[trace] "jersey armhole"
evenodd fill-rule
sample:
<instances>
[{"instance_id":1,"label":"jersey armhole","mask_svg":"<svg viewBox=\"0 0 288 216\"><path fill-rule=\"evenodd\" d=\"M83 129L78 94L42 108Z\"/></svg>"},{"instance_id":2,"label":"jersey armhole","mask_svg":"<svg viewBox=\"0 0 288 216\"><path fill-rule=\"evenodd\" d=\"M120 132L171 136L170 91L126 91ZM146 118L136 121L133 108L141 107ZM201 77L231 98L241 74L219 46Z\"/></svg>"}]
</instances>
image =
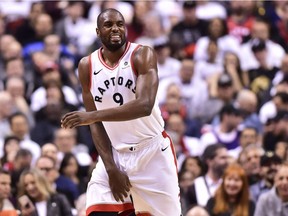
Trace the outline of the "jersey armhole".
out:
<instances>
[{"instance_id":1,"label":"jersey armhole","mask_svg":"<svg viewBox=\"0 0 288 216\"><path fill-rule=\"evenodd\" d=\"M130 58L130 62L132 70L136 77L138 77L138 73L135 69L135 67L133 61L135 53L141 46L142 48L142 45L138 45L133 51Z\"/></svg>"}]
</instances>

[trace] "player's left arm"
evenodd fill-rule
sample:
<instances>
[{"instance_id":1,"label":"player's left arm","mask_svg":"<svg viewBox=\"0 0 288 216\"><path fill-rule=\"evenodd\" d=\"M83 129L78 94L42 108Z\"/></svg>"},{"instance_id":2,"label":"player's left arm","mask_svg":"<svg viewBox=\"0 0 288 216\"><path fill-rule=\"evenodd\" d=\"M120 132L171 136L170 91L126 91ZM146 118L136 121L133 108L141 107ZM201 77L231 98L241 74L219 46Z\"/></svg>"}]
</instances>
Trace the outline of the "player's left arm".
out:
<instances>
[{"instance_id":1,"label":"player's left arm","mask_svg":"<svg viewBox=\"0 0 288 216\"><path fill-rule=\"evenodd\" d=\"M134 69L138 76L136 83L136 95L135 99L120 106L113 108L87 112L72 112L66 115L63 124L69 127L74 127L84 125L88 125L96 122L109 121L123 121L135 119L146 116L150 115L154 105L158 87L158 83L157 58L155 53L153 49L147 46L143 46L138 49L134 54L133 59Z\"/></svg>"}]
</instances>

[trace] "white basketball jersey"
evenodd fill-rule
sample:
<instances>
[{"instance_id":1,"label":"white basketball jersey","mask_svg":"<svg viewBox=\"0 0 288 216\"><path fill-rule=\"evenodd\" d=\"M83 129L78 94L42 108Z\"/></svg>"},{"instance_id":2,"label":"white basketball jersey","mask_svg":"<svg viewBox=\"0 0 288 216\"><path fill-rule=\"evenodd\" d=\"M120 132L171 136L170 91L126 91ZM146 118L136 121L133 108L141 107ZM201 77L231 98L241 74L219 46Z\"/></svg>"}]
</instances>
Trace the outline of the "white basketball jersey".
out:
<instances>
[{"instance_id":1,"label":"white basketball jersey","mask_svg":"<svg viewBox=\"0 0 288 216\"><path fill-rule=\"evenodd\" d=\"M90 64L91 87L90 90L95 102L97 110L106 109L120 106L130 101L135 100L135 94L137 78L136 70L135 72L132 58L134 53L140 46L140 45L128 42L124 53L116 66L111 67L106 64L101 54L101 48L95 51L89 56ZM160 134L164 129L164 122L161 116L161 113L156 100L151 114L152 115L128 121L102 122L105 128L114 148L120 150L128 146L137 144Z\"/></svg>"}]
</instances>

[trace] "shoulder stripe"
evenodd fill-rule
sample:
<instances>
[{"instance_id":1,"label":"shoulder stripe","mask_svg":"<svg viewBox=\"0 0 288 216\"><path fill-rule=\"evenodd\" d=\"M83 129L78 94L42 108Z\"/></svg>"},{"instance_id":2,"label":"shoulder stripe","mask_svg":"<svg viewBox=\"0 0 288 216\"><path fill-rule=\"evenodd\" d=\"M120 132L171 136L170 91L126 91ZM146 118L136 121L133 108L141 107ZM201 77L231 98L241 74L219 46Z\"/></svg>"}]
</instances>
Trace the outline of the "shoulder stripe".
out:
<instances>
[{"instance_id":1,"label":"shoulder stripe","mask_svg":"<svg viewBox=\"0 0 288 216\"><path fill-rule=\"evenodd\" d=\"M138 73L135 69L134 62L133 61L135 53L140 47L143 47L140 45L138 45L133 51L130 58L130 62L132 69L133 73L137 76L135 77L138 77Z\"/></svg>"}]
</instances>

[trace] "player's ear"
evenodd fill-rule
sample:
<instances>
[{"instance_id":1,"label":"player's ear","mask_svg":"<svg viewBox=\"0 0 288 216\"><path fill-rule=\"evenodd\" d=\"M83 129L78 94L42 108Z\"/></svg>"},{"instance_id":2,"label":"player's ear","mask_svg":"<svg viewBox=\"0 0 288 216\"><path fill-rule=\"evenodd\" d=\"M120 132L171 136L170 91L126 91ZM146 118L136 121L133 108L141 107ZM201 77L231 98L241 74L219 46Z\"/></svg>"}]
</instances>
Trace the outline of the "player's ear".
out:
<instances>
[{"instance_id":1,"label":"player's ear","mask_svg":"<svg viewBox=\"0 0 288 216\"><path fill-rule=\"evenodd\" d=\"M98 37L99 35L99 30L100 29L96 28L96 33Z\"/></svg>"}]
</instances>

